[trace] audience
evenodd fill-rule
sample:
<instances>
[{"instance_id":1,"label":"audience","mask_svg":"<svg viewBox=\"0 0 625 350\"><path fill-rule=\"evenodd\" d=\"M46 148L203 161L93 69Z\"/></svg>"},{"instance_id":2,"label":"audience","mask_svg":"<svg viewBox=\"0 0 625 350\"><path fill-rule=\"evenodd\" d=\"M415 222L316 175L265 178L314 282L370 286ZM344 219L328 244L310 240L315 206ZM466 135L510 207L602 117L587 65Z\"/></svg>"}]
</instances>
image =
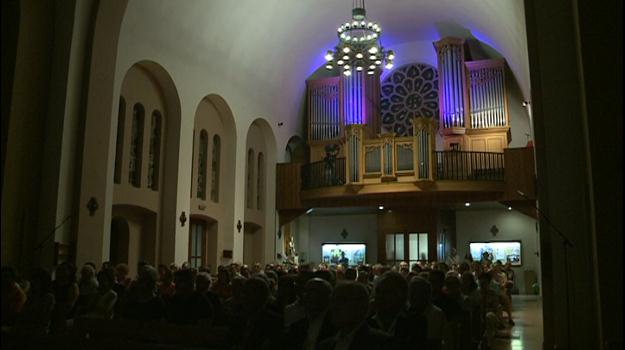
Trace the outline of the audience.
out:
<instances>
[{"instance_id":1,"label":"audience","mask_svg":"<svg viewBox=\"0 0 625 350\"><path fill-rule=\"evenodd\" d=\"M224 336L229 349L474 349L481 345L491 344L498 331L512 324L510 297L514 274L509 263L490 262L491 256L485 255L481 262L447 263L420 261L409 266L405 261L394 265L353 266L335 265L249 264L219 265L214 278L206 267L195 268L185 261L179 269L175 264L154 266L140 261L135 280L128 278L127 264L103 263L100 271L96 273L93 263L85 263L80 271L80 279L76 283L74 267L68 263L57 265L53 283L49 273L41 269L33 269L29 279L22 279L9 267L2 267L2 333L20 337L40 338L62 334L72 336L67 330L94 319L110 322L156 322L171 327L197 327L197 335L211 329ZM165 339L154 333L155 341ZM172 328L173 334L181 334L176 328Z\"/></svg>"}]
</instances>

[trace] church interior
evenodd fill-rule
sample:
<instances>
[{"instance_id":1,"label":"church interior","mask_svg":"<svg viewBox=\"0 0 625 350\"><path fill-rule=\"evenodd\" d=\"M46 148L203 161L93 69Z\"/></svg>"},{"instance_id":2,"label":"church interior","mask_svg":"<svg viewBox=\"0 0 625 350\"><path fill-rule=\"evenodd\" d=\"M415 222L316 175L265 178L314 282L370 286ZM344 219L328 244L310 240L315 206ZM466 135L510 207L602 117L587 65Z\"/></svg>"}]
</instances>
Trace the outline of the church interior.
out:
<instances>
[{"instance_id":1,"label":"church interior","mask_svg":"<svg viewBox=\"0 0 625 350\"><path fill-rule=\"evenodd\" d=\"M126 264L129 278L141 275L142 266L175 265L208 272L215 281L223 266L325 266L407 266L446 263L449 267L484 258L509 264L514 277L510 300L517 324L490 349L622 349L622 5L586 1L488 0L353 0L292 1L164 0L2 0L2 232L3 300L5 293L5 267L10 266L25 276L41 267L51 273L67 262L76 267ZM460 344L443 343L443 349L470 349Z\"/></svg>"}]
</instances>

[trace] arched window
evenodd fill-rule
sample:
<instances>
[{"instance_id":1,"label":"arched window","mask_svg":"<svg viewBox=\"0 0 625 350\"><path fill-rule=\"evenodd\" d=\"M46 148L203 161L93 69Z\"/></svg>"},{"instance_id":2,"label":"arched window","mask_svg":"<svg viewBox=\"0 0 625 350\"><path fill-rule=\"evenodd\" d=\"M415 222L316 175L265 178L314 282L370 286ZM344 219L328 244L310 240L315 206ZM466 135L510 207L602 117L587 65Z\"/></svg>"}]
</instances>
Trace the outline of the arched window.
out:
<instances>
[{"instance_id":1,"label":"arched window","mask_svg":"<svg viewBox=\"0 0 625 350\"><path fill-rule=\"evenodd\" d=\"M207 165L208 141L208 134L206 130L202 130L200 133L199 149L198 160L198 174L197 193L197 197L204 200L206 199Z\"/></svg>"},{"instance_id":2,"label":"arched window","mask_svg":"<svg viewBox=\"0 0 625 350\"><path fill-rule=\"evenodd\" d=\"M248 150L247 169L247 177L246 190L247 198L246 196L247 202L247 208L253 209L254 198L253 194L254 176L254 160L255 162L254 151L251 149Z\"/></svg>"},{"instance_id":3,"label":"arched window","mask_svg":"<svg viewBox=\"0 0 625 350\"><path fill-rule=\"evenodd\" d=\"M211 169L211 200L216 203L219 202L219 184L220 162L220 157L221 143L219 135L215 135L213 138L212 156Z\"/></svg>"},{"instance_id":4,"label":"arched window","mask_svg":"<svg viewBox=\"0 0 625 350\"><path fill-rule=\"evenodd\" d=\"M124 140L125 120L125 116L126 104L125 100L122 95L120 98L119 104L118 123L117 127L116 144L115 162L114 175L114 183L121 184L122 170L123 146Z\"/></svg>"},{"instance_id":5,"label":"arched window","mask_svg":"<svg viewBox=\"0 0 625 350\"><path fill-rule=\"evenodd\" d=\"M141 175L142 161L143 143L145 108L140 104L138 103L134 105L131 133L130 155L129 168L129 182L136 187L141 187Z\"/></svg>"},{"instance_id":6,"label":"arched window","mask_svg":"<svg viewBox=\"0 0 625 350\"><path fill-rule=\"evenodd\" d=\"M264 164L264 156L262 152L258 153L257 168L257 175L256 198L256 208L259 210L263 209L262 203L264 194L264 178L265 174L264 173L265 169Z\"/></svg>"},{"instance_id":7,"label":"arched window","mask_svg":"<svg viewBox=\"0 0 625 350\"><path fill-rule=\"evenodd\" d=\"M152 114L151 121L151 127L149 148L148 171L148 188L158 191L160 163L161 133L162 117L159 111L155 110Z\"/></svg>"}]
</instances>

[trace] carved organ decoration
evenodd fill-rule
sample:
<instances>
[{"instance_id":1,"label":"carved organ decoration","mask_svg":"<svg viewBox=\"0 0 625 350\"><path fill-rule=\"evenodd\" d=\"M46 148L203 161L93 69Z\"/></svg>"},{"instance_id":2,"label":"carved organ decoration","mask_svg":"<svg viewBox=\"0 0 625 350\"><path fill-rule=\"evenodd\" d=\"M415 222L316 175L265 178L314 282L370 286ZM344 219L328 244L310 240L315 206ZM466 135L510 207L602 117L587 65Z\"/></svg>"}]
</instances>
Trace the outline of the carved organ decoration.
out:
<instances>
[{"instance_id":1,"label":"carved organ decoration","mask_svg":"<svg viewBox=\"0 0 625 350\"><path fill-rule=\"evenodd\" d=\"M393 70L382 82L380 106L383 132L393 132L398 136L412 136L412 118L419 116L439 119L439 91L438 72L436 68L422 63L412 63Z\"/></svg>"}]
</instances>

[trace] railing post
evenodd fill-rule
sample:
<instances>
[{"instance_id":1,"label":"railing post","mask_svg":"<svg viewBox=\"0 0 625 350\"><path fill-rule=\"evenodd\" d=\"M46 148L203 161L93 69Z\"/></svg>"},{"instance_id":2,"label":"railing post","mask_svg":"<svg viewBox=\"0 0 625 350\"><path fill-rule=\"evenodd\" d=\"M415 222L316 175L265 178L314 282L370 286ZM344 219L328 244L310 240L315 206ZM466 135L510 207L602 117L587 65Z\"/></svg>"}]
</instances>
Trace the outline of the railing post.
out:
<instances>
[{"instance_id":1,"label":"railing post","mask_svg":"<svg viewBox=\"0 0 625 350\"><path fill-rule=\"evenodd\" d=\"M347 184L357 184L362 182L363 164L363 152L364 130L364 125L360 124L351 124L346 126L346 142L347 146L346 169L346 176Z\"/></svg>"},{"instance_id":2,"label":"railing post","mask_svg":"<svg viewBox=\"0 0 625 350\"><path fill-rule=\"evenodd\" d=\"M394 133L389 133L380 135L382 139L382 172L381 181L391 181L395 179L394 164L395 160L395 150Z\"/></svg>"}]
</instances>

